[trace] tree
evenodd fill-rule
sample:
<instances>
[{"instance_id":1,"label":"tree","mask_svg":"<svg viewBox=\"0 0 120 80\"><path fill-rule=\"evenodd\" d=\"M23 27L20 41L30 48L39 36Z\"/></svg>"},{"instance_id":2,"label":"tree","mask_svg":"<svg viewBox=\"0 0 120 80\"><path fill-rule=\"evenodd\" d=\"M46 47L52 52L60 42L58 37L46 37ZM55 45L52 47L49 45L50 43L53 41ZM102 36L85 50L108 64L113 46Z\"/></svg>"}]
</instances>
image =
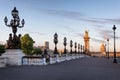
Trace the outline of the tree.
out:
<instances>
[{"instance_id":1,"label":"tree","mask_svg":"<svg viewBox=\"0 0 120 80\"><path fill-rule=\"evenodd\" d=\"M42 50L39 48L34 48L32 52L34 54L38 55L42 54Z\"/></svg>"},{"instance_id":2,"label":"tree","mask_svg":"<svg viewBox=\"0 0 120 80\"><path fill-rule=\"evenodd\" d=\"M23 51L26 55L32 55L33 45L34 41L33 40L29 35L30 34L26 34L22 37L21 38L21 47Z\"/></svg>"},{"instance_id":3,"label":"tree","mask_svg":"<svg viewBox=\"0 0 120 80\"><path fill-rule=\"evenodd\" d=\"M5 51L5 46L4 45L0 45L0 57L2 53L3 54Z\"/></svg>"}]
</instances>

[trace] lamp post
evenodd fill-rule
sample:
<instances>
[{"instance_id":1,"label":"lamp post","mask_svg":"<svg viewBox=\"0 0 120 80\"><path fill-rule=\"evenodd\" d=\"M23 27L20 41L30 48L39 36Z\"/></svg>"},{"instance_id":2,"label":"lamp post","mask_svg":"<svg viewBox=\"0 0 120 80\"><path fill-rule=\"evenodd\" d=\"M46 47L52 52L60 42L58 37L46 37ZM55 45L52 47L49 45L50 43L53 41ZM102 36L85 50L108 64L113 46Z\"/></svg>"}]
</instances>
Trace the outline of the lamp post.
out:
<instances>
[{"instance_id":1,"label":"lamp post","mask_svg":"<svg viewBox=\"0 0 120 80\"><path fill-rule=\"evenodd\" d=\"M80 44L78 44L78 53L80 53Z\"/></svg>"},{"instance_id":2,"label":"lamp post","mask_svg":"<svg viewBox=\"0 0 120 80\"><path fill-rule=\"evenodd\" d=\"M64 47L64 54L68 53L67 52L66 47L67 43L67 39L68 38L64 37L64 43L63 41Z\"/></svg>"},{"instance_id":3,"label":"lamp post","mask_svg":"<svg viewBox=\"0 0 120 80\"><path fill-rule=\"evenodd\" d=\"M54 54L58 54L57 47L58 40L58 36L56 32L54 35L54 43L55 45Z\"/></svg>"},{"instance_id":4,"label":"lamp post","mask_svg":"<svg viewBox=\"0 0 120 80\"><path fill-rule=\"evenodd\" d=\"M115 38L115 32L116 28L114 24L113 26L114 36L114 58L113 63L117 63L116 55L116 51Z\"/></svg>"},{"instance_id":5,"label":"lamp post","mask_svg":"<svg viewBox=\"0 0 120 80\"><path fill-rule=\"evenodd\" d=\"M19 40L21 39L17 40L17 38L20 38L21 35L19 33L19 37L17 37L16 32L17 34L17 27L20 28L24 27L25 22L23 18L21 22L22 25L20 27L20 22L19 13L17 9L16 8L15 6L14 8L11 12L11 14L13 18L13 20L12 18L9 24L8 23L8 19L5 15L4 21L6 26L11 27L12 28L13 36L12 38L12 34L9 35L10 39L9 37L10 41L9 39L7 43L8 47L8 48L13 49L20 48L20 45L19 47L20 43ZM16 43L17 42L19 43ZM10 45L11 44L13 45Z\"/></svg>"},{"instance_id":6,"label":"lamp post","mask_svg":"<svg viewBox=\"0 0 120 80\"><path fill-rule=\"evenodd\" d=\"M11 14L13 17L13 19L11 19L10 24L7 24L8 20L6 16L5 15L4 21L6 26L11 27L12 27L13 34L16 35L17 29L17 27L21 28L24 27L25 22L23 18L21 22L22 26L19 26L20 24L19 12L18 11L15 6L14 8L11 12Z\"/></svg>"},{"instance_id":7,"label":"lamp post","mask_svg":"<svg viewBox=\"0 0 120 80\"><path fill-rule=\"evenodd\" d=\"M72 55L72 52L73 42L74 41L70 40L70 45L71 49L70 52Z\"/></svg>"},{"instance_id":8,"label":"lamp post","mask_svg":"<svg viewBox=\"0 0 120 80\"><path fill-rule=\"evenodd\" d=\"M83 54L85 54L84 45L83 47Z\"/></svg>"},{"instance_id":9,"label":"lamp post","mask_svg":"<svg viewBox=\"0 0 120 80\"><path fill-rule=\"evenodd\" d=\"M109 58L109 38L107 38L108 46L108 60Z\"/></svg>"},{"instance_id":10,"label":"lamp post","mask_svg":"<svg viewBox=\"0 0 120 80\"><path fill-rule=\"evenodd\" d=\"M82 53L82 44L81 46L81 55Z\"/></svg>"},{"instance_id":11,"label":"lamp post","mask_svg":"<svg viewBox=\"0 0 120 80\"><path fill-rule=\"evenodd\" d=\"M77 53L76 47L77 49L77 43L75 41L75 53Z\"/></svg>"}]
</instances>

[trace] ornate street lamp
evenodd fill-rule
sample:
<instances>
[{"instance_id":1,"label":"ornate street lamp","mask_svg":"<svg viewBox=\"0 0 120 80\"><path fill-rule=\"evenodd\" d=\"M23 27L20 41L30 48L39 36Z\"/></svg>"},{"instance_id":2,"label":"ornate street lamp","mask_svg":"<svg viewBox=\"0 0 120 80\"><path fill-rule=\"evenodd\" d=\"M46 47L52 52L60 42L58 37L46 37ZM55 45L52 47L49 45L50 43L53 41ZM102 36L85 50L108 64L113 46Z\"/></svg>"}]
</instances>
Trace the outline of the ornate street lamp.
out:
<instances>
[{"instance_id":1,"label":"ornate street lamp","mask_svg":"<svg viewBox=\"0 0 120 80\"><path fill-rule=\"evenodd\" d=\"M10 34L9 39L11 39L11 40L8 40L7 44L9 49L10 48L10 49L20 48L20 46L17 46L20 45L20 42L19 42L20 40L17 40L17 38L19 38L20 39L20 36L19 37L17 37L16 33L17 33L17 27L20 28L24 27L25 22L23 18L21 22L22 25L20 26L20 18L19 18L19 13L18 10L16 9L16 7L14 7L14 9L11 11L11 15L12 15L13 19L12 18L9 24L7 24L8 23L8 20L7 17L5 16L4 21L6 26L11 27L12 28L12 32L13 32L13 37L12 37L12 34ZM20 34L19 35L20 35Z\"/></svg>"},{"instance_id":2,"label":"ornate street lamp","mask_svg":"<svg viewBox=\"0 0 120 80\"><path fill-rule=\"evenodd\" d=\"M64 54L68 53L67 52L66 47L67 43L67 39L68 38L64 37L64 43L63 41L64 47Z\"/></svg>"},{"instance_id":3,"label":"ornate street lamp","mask_svg":"<svg viewBox=\"0 0 120 80\"><path fill-rule=\"evenodd\" d=\"M78 44L78 53L80 53L80 44Z\"/></svg>"},{"instance_id":4,"label":"ornate street lamp","mask_svg":"<svg viewBox=\"0 0 120 80\"><path fill-rule=\"evenodd\" d=\"M73 42L74 41L70 40L70 45L71 49L70 52L72 55L72 52Z\"/></svg>"},{"instance_id":5,"label":"ornate street lamp","mask_svg":"<svg viewBox=\"0 0 120 80\"><path fill-rule=\"evenodd\" d=\"M55 45L54 54L58 54L57 47L58 40L58 36L56 32L54 35L54 43Z\"/></svg>"},{"instance_id":6,"label":"ornate street lamp","mask_svg":"<svg viewBox=\"0 0 120 80\"><path fill-rule=\"evenodd\" d=\"M109 38L107 38L108 46L108 60L109 58Z\"/></svg>"},{"instance_id":7,"label":"ornate street lamp","mask_svg":"<svg viewBox=\"0 0 120 80\"><path fill-rule=\"evenodd\" d=\"M115 38L115 32L116 28L114 24L113 26L114 36L114 58L113 63L117 63L116 55L116 51Z\"/></svg>"},{"instance_id":8,"label":"ornate street lamp","mask_svg":"<svg viewBox=\"0 0 120 80\"><path fill-rule=\"evenodd\" d=\"M10 24L7 24L8 20L6 16L5 15L4 21L6 26L11 27L12 27L13 34L16 35L17 29L17 27L20 28L24 27L25 22L23 18L21 22L22 25L20 27L20 22L19 13L17 9L16 8L15 6L14 8L11 12L11 13L13 17L13 19L11 19Z\"/></svg>"},{"instance_id":9,"label":"ornate street lamp","mask_svg":"<svg viewBox=\"0 0 120 80\"><path fill-rule=\"evenodd\" d=\"M77 47L77 43L75 41L75 53L77 53L77 49L76 51Z\"/></svg>"},{"instance_id":10,"label":"ornate street lamp","mask_svg":"<svg viewBox=\"0 0 120 80\"><path fill-rule=\"evenodd\" d=\"M81 55L82 53L82 49L83 49L81 44Z\"/></svg>"}]
</instances>

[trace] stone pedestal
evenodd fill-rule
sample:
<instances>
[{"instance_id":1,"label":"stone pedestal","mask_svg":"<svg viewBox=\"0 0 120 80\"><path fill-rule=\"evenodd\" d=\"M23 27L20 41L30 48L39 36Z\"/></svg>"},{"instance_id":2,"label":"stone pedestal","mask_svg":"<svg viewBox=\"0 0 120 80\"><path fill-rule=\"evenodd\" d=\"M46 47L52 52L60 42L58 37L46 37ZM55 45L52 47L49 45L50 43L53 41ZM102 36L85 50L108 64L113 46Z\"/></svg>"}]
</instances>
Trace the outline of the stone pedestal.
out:
<instances>
[{"instance_id":1,"label":"stone pedestal","mask_svg":"<svg viewBox=\"0 0 120 80\"><path fill-rule=\"evenodd\" d=\"M2 57L6 57L7 59L6 64L11 65L22 65L22 57L25 56L23 52L21 51L23 50L17 49L7 49L6 51L2 56Z\"/></svg>"},{"instance_id":2,"label":"stone pedestal","mask_svg":"<svg viewBox=\"0 0 120 80\"><path fill-rule=\"evenodd\" d=\"M5 57L0 56L0 68L4 68L6 65L7 58Z\"/></svg>"}]
</instances>

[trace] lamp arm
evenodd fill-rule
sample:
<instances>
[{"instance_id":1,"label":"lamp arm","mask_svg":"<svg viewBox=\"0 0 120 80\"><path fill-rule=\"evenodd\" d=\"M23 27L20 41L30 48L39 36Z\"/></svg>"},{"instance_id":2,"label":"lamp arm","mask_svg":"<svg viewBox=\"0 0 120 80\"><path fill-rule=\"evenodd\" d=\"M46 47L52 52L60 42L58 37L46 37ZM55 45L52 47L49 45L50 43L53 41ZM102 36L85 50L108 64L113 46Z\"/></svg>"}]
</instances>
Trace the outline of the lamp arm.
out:
<instances>
[{"instance_id":1,"label":"lamp arm","mask_svg":"<svg viewBox=\"0 0 120 80\"><path fill-rule=\"evenodd\" d=\"M21 26L17 26L20 28L25 27L23 25Z\"/></svg>"},{"instance_id":2,"label":"lamp arm","mask_svg":"<svg viewBox=\"0 0 120 80\"><path fill-rule=\"evenodd\" d=\"M11 25L6 23L5 25L8 27L11 27Z\"/></svg>"}]
</instances>

